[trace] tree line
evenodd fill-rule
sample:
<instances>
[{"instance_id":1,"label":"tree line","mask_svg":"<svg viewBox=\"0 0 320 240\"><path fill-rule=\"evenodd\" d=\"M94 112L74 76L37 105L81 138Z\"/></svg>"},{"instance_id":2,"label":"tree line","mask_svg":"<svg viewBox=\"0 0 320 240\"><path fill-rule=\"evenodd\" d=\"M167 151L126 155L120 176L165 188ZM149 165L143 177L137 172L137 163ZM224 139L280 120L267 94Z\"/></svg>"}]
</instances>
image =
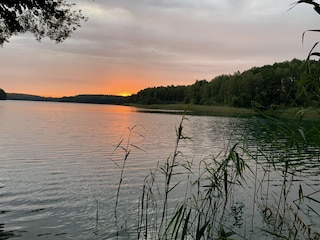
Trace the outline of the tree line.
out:
<instances>
[{"instance_id":1,"label":"tree line","mask_svg":"<svg viewBox=\"0 0 320 240\"><path fill-rule=\"evenodd\" d=\"M104 104L108 104L121 105L129 102L129 97L116 96L112 95L102 95L88 94L84 94L73 96L65 96L60 98L46 97L39 96L35 95L26 94L12 93L8 93L7 95L7 99L10 100L17 100L38 101L43 101L62 102L66 102L83 103Z\"/></svg>"},{"instance_id":2,"label":"tree line","mask_svg":"<svg viewBox=\"0 0 320 240\"><path fill-rule=\"evenodd\" d=\"M320 70L318 61L309 61L294 59L293 60L260 67L254 67L241 73L239 71L229 75L225 74L216 77L210 81L204 80L197 80L194 84L186 86L151 87L142 90L131 97L132 102L142 104L165 104L178 103L208 105L224 105L236 107L251 108L253 101L266 108L281 106L281 107L300 106L308 106L317 104L320 91L319 76Z\"/></svg>"},{"instance_id":3,"label":"tree line","mask_svg":"<svg viewBox=\"0 0 320 240\"><path fill-rule=\"evenodd\" d=\"M7 95L5 91L4 90L0 88L0 100L6 100L7 99Z\"/></svg>"},{"instance_id":4,"label":"tree line","mask_svg":"<svg viewBox=\"0 0 320 240\"><path fill-rule=\"evenodd\" d=\"M221 105L245 108L251 108L254 102L264 108L292 107L301 106L320 106L319 102L320 90L320 73L319 62L314 60L303 60L293 59L293 60L260 67L254 67L241 73L239 71L232 74L225 74L215 77L211 81L203 80L197 80L193 85L184 86L150 87L142 90L135 94L129 97L125 97L108 95L91 95L87 94L69 97L55 98L51 98L22 94L7 94L0 88L0 99L46 101L69 102L108 104L119 104L121 105L130 103L141 104L188 104L211 105Z\"/></svg>"}]
</instances>

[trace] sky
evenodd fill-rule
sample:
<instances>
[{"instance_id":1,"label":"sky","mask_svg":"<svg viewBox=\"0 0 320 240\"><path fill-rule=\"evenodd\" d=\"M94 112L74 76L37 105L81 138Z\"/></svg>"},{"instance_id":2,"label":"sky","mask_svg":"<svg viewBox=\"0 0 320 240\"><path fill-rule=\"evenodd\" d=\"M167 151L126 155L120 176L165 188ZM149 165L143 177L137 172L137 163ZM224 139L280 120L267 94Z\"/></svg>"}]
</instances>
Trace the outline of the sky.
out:
<instances>
[{"instance_id":1,"label":"sky","mask_svg":"<svg viewBox=\"0 0 320 240\"><path fill-rule=\"evenodd\" d=\"M13 37L0 48L0 87L9 93L21 93L55 97L70 96L80 94L100 94L123 95L134 94L143 88L173 85L190 85L196 81L205 79L210 81L218 75L244 71L252 68L298 58L304 60L317 37L317 33L308 33L303 44L300 38L305 30L318 28L319 18L310 5L300 4L288 12L295 0L133 0L67 0L76 4L89 19L64 42L57 44L47 39L37 42L31 34L20 34Z\"/></svg>"}]
</instances>

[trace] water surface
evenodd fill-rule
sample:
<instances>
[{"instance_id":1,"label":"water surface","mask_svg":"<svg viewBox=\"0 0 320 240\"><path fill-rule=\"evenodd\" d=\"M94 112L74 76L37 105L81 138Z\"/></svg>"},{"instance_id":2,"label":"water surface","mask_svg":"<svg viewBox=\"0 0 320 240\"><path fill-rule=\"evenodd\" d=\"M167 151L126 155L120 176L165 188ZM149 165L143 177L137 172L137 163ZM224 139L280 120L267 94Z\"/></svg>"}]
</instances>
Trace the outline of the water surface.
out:
<instances>
[{"instance_id":1,"label":"water surface","mask_svg":"<svg viewBox=\"0 0 320 240\"><path fill-rule=\"evenodd\" d=\"M0 239L107 239L116 238L116 233L119 228L120 239L136 238L137 207L141 196L144 179L158 163L164 163L173 153L176 141L176 131L183 116L174 114L137 112L134 107L86 104L18 101L0 101ZM247 144L258 157L262 164L257 171L257 178L248 179L247 189L239 188L235 205L241 212L241 216L237 219L230 215L229 225L236 229L240 228L239 233L249 239L269 239L268 234L261 232L252 232L250 226L260 221L255 227L262 228L266 226L259 212L258 201L267 196L261 194L261 199L257 199L257 179L262 182L259 188L276 187L275 195L281 191L283 175L281 171L265 173L262 169L268 166L270 158L281 158L282 153L267 141L258 143L257 136L263 135L263 131L258 131L258 124L253 131L251 120L225 117L187 116L183 123L183 133L186 138L179 143L179 161L193 164L199 171L204 161L211 161L213 157L227 155L226 149L230 148L234 143ZM307 152L303 153L301 158L297 158L293 151L286 155L296 163L303 161L303 170L298 163L290 194L293 201L298 196L299 185L302 181L305 194L319 200L319 156L317 147L309 147ZM127 152L130 152L126 161L117 210L118 221L115 227L115 209L116 197L123 161ZM183 198L183 191L176 190L170 196L173 206ZM311 217L311 223L315 228L319 227L318 215L307 208ZM318 212L319 204L309 199L308 205ZM182 190L186 183L185 178L178 178L174 181L181 181ZM254 168L253 159L247 158L248 166ZM257 152L257 145L265 153ZM257 219L252 218L253 212Z\"/></svg>"},{"instance_id":2,"label":"water surface","mask_svg":"<svg viewBox=\"0 0 320 240\"><path fill-rule=\"evenodd\" d=\"M121 165L125 152L116 147L123 139L122 146L126 147L130 130L131 134L129 142L130 154L126 165L118 215L136 219L135 212L144 178L159 161L165 161L173 151L176 139L176 131L182 116L166 114L136 112L135 108L122 106L43 102L13 101L0 101L0 108L0 219L2 235L10 236L14 239L105 239L114 236L114 215L115 195L119 180L120 171L115 162ZM217 153L223 149L230 134L230 124L236 120L228 118L200 117L189 116L184 125L185 134L193 140L181 142L181 150L186 158L198 160ZM99 209L97 219L97 206Z\"/></svg>"}]
</instances>

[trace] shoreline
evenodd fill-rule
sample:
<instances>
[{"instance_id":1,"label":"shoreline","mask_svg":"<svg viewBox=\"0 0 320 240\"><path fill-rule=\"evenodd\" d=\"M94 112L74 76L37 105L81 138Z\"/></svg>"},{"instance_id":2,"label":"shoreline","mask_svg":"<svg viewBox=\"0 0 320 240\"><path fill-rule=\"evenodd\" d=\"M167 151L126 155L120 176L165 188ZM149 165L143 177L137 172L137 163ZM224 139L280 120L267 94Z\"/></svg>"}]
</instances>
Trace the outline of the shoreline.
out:
<instances>
[{"instance_id":1,"label":"shoreline","mask_svg":"<svg viewBox=\"0 0 320 240\"><path fill-rule=\"evenodd\" d=\"M182 104L155 104L151 105L133 104L127 104L127 106L137 107L139 112L148 112L152 113L153 112L177 114L195 115L212 116L238 117L250 117L255 116L258 114L252 109L239 108L223 106L204 105Z\"/></svg>"},{"instance_id":2,"label":"shoreline","mask_svg":"<svg viewBox=\"0 0 320 240\"><path fill-rule=\"evenodd\" d=\"M150 105L134 104L127 104L126 105L138 108L140 113L141 112L160 113L179 114L193 115L214 116L237 117L243 118L258 116L264 115L272 117L277 117L295 119L295 118L299 119L302 117L308 120L320 120L320 109L312 108L301 108L295 107L283 109L273 110L268 110L260 111L253 108L249 109L245 108L238 108L226 106L201 105L179 104L154 104Z\"/></svg>"}]
</instances>

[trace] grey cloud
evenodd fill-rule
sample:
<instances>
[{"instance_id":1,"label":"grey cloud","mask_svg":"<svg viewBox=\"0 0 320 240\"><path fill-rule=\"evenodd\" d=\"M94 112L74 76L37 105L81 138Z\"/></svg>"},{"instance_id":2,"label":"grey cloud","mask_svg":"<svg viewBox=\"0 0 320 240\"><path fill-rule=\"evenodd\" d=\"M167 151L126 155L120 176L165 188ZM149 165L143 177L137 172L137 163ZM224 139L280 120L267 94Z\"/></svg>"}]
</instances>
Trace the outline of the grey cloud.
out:
<instances>
[{"instance_id":1,"label":"grey cloud","mask_svg":"<svg viewBox=\"0 0 320 240\"><path fill-rule=\"evenodd\" d=\"M134 61L138 58L153 62L166 61L173 62L178 61L179 57L188 58L201 62L201 59L214 59L218 57L226 59L244 56L270 54L272 51L265 49L271 45L276 49L277 37L286 41L288 33L281 35L281 25L286 28L285 15L275 14L269 16L265 14L256 19L257 13L252 10L274 11L275 1L250 1L230 0L223 6L217 1L150 1L146 0L134 1L100 1L85 3L88 8L97 9L92 11L89 22L75 34L75 38L66 44L67 50L105 57L109 59L114 58L125 61ZM84 46L77 48L77 41ZM288 29L282 29L283 34Z\"/></svg>"}]
</instances>

